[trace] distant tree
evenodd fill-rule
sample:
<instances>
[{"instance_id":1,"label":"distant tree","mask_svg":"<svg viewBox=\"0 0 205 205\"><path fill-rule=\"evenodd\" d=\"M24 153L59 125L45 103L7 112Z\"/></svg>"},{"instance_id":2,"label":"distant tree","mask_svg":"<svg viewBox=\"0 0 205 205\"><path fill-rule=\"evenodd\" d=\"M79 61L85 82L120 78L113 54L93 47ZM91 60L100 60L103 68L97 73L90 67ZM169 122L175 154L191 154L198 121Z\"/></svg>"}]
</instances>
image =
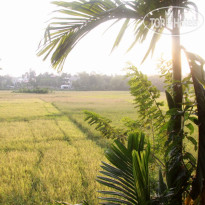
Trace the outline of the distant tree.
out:
<instances>
[{"instance_id":1,"label":"distant tree","mask_svg":"<svg viewBox=\"0 0 205 205\"><path fill-rule=\"evenodd\" d=\"M37 86L36 83L36 74L34 70L30 69L28 73L27 71L26 73L22 75L22 79L23 78L26 85L27 86L36 87Z\"/></svg>"},{"instance_id":2,"label":"distant tree","mask_svg":"<svg viewBox=\"0 0 205 205\"><path fill-rule=\"evenodd\" d=\"M58 83L59 79L59 77L55 76L52 75L54 74L50 74L47 72L43 74L39 74L36 78L36 82L37 86L46 87L59 87Z\"/></svg>"},{"instance_id":3,"label":"distant tree","mask_svg":"<svg viewBox=\"0 0 205 205\"><path fill-rule=\"evenodd\" d=\"M114 76L103 75L92 73L94 74L89 74L85 72L84 72L77 74L77 80L73 81L72 85L74 90L81 90L100 91L107 90L121 90L119 91L127 90L129 89L128 82L128 78L126 81L125 76L122 76L118 75Z\"/></svg>"},{"instance_id":4,"label":"distant tree","mask_svg":"<svg viewBox=\"0 0 205 205\"><path fill-rule=\"evenodd\" d=\"M11 89L9 88L13 87L14 84L13 83L12 77L11 77L7 75L5 76L0 76L0 89Z\"/></svg>"}]
</instances>

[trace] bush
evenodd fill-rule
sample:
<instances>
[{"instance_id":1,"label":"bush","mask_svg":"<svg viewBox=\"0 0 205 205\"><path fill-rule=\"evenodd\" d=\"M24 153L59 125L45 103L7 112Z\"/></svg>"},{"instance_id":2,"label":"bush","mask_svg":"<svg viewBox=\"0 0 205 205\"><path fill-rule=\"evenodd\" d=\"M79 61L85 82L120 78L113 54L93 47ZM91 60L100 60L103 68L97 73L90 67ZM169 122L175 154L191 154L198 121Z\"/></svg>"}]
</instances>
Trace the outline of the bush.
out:
<instances>
[{"instance_id":1,"label":"bush","mask_svg":"<svg viewBox=\"0 0 205 205\"><path fill-rule=\"evenodd\" d=\"M46 94L50 92L51 91L47 88L35 88L31 89L27 88L22 88L13 92L18 93L31 93Z\"/></svg>"}]
</instances>

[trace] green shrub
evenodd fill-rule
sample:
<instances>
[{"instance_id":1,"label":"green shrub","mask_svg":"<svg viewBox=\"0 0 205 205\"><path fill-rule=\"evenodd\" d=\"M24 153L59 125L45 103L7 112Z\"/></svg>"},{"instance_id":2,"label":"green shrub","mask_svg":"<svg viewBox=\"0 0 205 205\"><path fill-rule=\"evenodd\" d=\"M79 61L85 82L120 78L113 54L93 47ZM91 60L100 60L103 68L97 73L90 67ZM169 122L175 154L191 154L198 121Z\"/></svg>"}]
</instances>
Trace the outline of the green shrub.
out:
<instances>
[{"instance_id":1,"label":"green shrub","mask_svg":"<svg viewBox=\"0 0 205 205\"><path fill-rule=\"evenodd\" d=\"M13 92L18 93L31 93L46 94L50 92L51 91L47 88L35 88L31 89L27 88L22 88Z\"/></svg>"}]
</instances>

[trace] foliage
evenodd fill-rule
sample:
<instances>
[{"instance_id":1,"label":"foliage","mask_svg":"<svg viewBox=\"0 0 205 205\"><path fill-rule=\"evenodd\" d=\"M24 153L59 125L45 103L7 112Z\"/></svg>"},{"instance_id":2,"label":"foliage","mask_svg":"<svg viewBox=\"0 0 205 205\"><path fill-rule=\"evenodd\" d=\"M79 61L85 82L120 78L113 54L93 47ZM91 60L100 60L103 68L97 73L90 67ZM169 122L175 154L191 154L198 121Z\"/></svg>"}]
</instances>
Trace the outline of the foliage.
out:
<instances>
[{"instance_id":1,"label":"foliage","mask_svg":"<svg viewBox=\"0 0 205 205\"><path fill-rule=\"evenodd\" d=\"M97 91L102 90L100 91L106 90L104 91L111 90L120 90L122 91L129 90L128 84L127 83L127 79L126 81L125 76L118 75L112 76L107 75L95 74L96 73L89 74L85 72L83 72L77 74L77 78L72 84L74 90L87 91Z\"/></svg>"},{"instance_id":2,"label":"foliage","mask_svg":"<svg viewBox=\"0 0 205 205\"><path fill-rule=\"evenodd\" d=\"M60 75L55 75L47 73L40 74L35 77L35 86L40 87L46 87L59 90L62 84L63 85L69 85L69 90L84 91L114 90L127 90L129 89L126 81L124 76L118 75L114 76L104 75L93 73L89 74L85 72L82 72L75 75L67 74L68 73L63 73ZM29 80L29 83L23 84L24 83L17 85L19 86L23 86L27 85L27 86L31 84Z\"/></svg>"},{"instance_id":3,"label":"foliage","mask_svg":"<svg viewBox=\"0 0 205 205\"><path fill-rule=\"evenodd\" d=\"M23 73L22 78L13 77L9 76L0 76L0 89L5 90L12 89L16 90L17 89L26 87L30 88L35 87L47 88L55 90L59 90L62 85L67 85L69 80L70 89L77 91L125 91L129 90L128 79L123 75L105 75L93 73L89 74L85 72L82 72L75 75L71 75L66 73L62 73L61 75L56 75L48 73L44 73L37 75L30 81L27 77L32 75L28 72L24 74ZM160 91L164 91L162 78L161 80L158 75L153 76L148 76L148 78Z\"/></svg>"},{"instance_id":4,"label":"foliage","mask_svg":"<svg viewBox=\"0 0 205 205\"><path fill-rule=\"evenodd\" d=\"M160 65L161 75L164 79L166 86L166 93L167 101L169 109L165 115L170 116L170 120L168 122L165 127L167 130L168 138L166 142L166 153L165 151L167 175L168 176L167 180L169 188L173 187L177 190L180 190L176 186L185 188L191 185L189 180L191 177L191 175L196 168L196 160L190 151L185 149L185 145L184 141L189 141L193 146L196 151L197 149L197 143L196 139L192 136L194 132L194 126L197 125L197 121L196 112L197 114L196 105L196 99L195 94L193 88L193 82L190 75L188 75L182 79L181 84L182 89L183 93L182 99L181 108L177 107L174 101L174 97L173 86L177 85L180 86L178 82L172 79L173 74L171 61L165 61L162 59L160 59ZM176 131L175 122L178 116L182 117L181 118L181 126L180 130L177 135ZM175 177L178 172L179 177L177 178ZM186 190L181 189L181 193Z\"/></svg>"},{"instance_id":5,"label":"foliage","mask_svg":"<svg viewBox=\"0 0 205 205\"><path fill-rule=\"evenodd\" d=\"M36 75L34 71L30 70L30 71L23 74L21 78L13 78L14 86L15 89L20 88L35 88L39 87L41 88L58 89L56 90L60 89L61 85L67 83L67 79L70 79L71 75L66 73L62 73L61 75L56 75L48 73L47 72L42 74Z\"/></svg>"},{"instance_id":6,"label":"foliage","mask_svg":"<svg viewBox=\"0 0 205 205\"><path fill-rule=\"evenodd\" d=\"M183 115L183 126L180 135L181 138L189 140L193 144L196 150L197 146L197 141L191 136L194 132L194 128L193 123L197 123L197 119L193 116L196 111L194 110L195 105L190 99L193 93L187 92L184 98L183 107L183 111L179 111L175 106L172 95L167 91L166 92L167 99L169 107L168 111L165 114L162 109L163 104L158 101L160 94L158 90L147 80L146 76L141 73L134 67L130 69L133 73L129 74L131 80L129 81L131 93L134 97L134 102L137 106L138 111L140 118L135 121L127 119L125 125L129 128L124 133L128 133L129 131L142 130L145 125L153 126L152 132L156 132L157 137L162 136L166 137L168 134L168 138L163 138L166 139L166 151L162 149L159 152L160 148L158 146L156 153L161 153L165 152L165 158L161 160L165 159L166 169L164 170L166 174L167 185L166 186L170 193L169 199L173 202L175 201L177 203L178 198L174 196L180 195L187 191L191 185L190 179L192 174L196 167L196 161L195 157L191 154L189 150L183 149L182 155L179 155L178 144L178 138L173 139L174 136L173 129L175 117L178 115ZM186 76L183 81L184 90L188 89L191 82ZM163 140L159 141L159 146L163 145ZM97 123L101 123L97 121L92 120L92 124ZM165 183L161 183L161 188L165 187ZM107 118L107 123L112 123ZM181 164L180 171L178 168L179 164ZM176 179L176 173L180 174ZM148 133L147 129L143 130ZM188 132L183 130L186 128ZM159 176L162 178L160 172ZM153 150L150 152L153 154ZM168 121L168 116L170 118ZM160 199L162 201L165 199ZM155 202L159 199L156 199Z\"/></svg>"},{"instance_id":7,"label":"foliage","mask_svg":"<svg viewBox=\"0 0 205 205\"><path fill-rule=\"evenodd\" d=\"M154 86L152 84L147 78L147 76L138 71L139 70L135 67L133 66L128 69L132 72L131 73L127 75L130 77L129 83L130 87L130 91L132 95L134 98L134 104L136 105L137 111L139 115L138 123L141 126L137 129L146 130L150 128L153 139L152 143L154 144L158 144L158 150L159 152L159 147L162 142L162 141L158 140L164 138L167 134L160 128L164 126L166 122L165 115L162 110L162 105L163 107L164 103L159 101L160 95L160 91Z\"/></svg>"},{"instance_id":8,"label":"foliage","mask_svg":"<svg viewBox=\"0 0 205 205\"><path fill-rule=\"evenodd\" d=\"M112 121L104 117L100 116L100 115L93 112L88 111L84 111L85 116L86 114L85 121L87 121L91 125L95 124L96 125L95 129L101 132L102 136L109 138L123 140L123 139L125 136L122 129L118 129L110 125L111 122Z\"/></svg>"},{"instance_id":9,"label":"foliage","mask_svg":"<svg viewBox=\"0 0 205 205\"><path fill-rule=\"evenodd\" d=\"M116 191L98 191L103 194L108 195L108 197L101 197L100 200L106 201L110 203L127 204L148 204L150 199L149 180L149 172L148 163L149 159L150 147L149 142L145 147L145 139L143 134L138 133L134 133L129 135L127 148L123 144L116 140L114 144L108 149L106 153L106 157L112 165L103 162L102 167L103 171L99 172L104 176L98 176L97 181L106 186L111 187Z\"/></svg>"},{"instance_id":10,"label":"foliage","mask_svg":"<svg viewBox=\"0 0 205 205\"><path fill-rule=\"evenodd\" d=\"M160 96L160 92L152 84L147 78L147 77L140 72L134 66L129 70L133 71L129 74L129 81L131 93L134 98L134 102L137 107L138 120L132 120L127 117L122 119L124 123L125 127L124 129L116 128L111 125L112 121L96 113L85 111L86 116L85 120L89 120L90 125L96 124L96 130L99 130L105 138L123 139L127 139L127 134L131 131L144 131L148 135L153 136L149 140L153 143L151 154L155 163L152 164L153 168L159 163L160 165L164 166L162 157L161 156L164 151L160 144L164 144L166 139L166 129L164 128L167 122L165 119L165 113L163 113L162 108L163 103L158 100Z\"/></svg>"},{"instance_id":11,"label":"foliage","mask_svg":"<svg viewBox=\"0 0 205 205\"><path fill-rule=\"evenodd\" d=\"M57 18L56 21L58 22L52 22L47 29L45 35L45 43L43 47L38 54L41 55L45 55L44 60L53 52L52 57L52 66L61 70L65 60L68 54L80 39L92 29L101 23L105 22L112 19L120 19L128 17L129 18L139 16L130 9L129 9L120 1L115 3L109 0L104 1L94 1L71 2L63 2L59 1L52 2L56 5L63 8L58 12L65 15L65 18ZM122 11L126 10L127 12Z\"/></svg>"},{"instance_id":12,"label":"foliage","mask_svg":"<svg viewBox=\"0 0 205 205\"><path fill-rule=\"evenodd\" d=\"M133 130L138 130L143 129L144 131L151 130L153 136L158 135L162 132L160 128L165 122L165 116L162 111L163 101L159 102L160 92L147 78L147 76L138 71L136 67L133 66L128 69L132 72L126 76L129 77L129 81L130 89L131 93L134 98L134 104L136 105L137 111L139 118L137 121L133 121L128 118L124 118L123 120L125 124L129 129ZM111 125L109 128L108 126L111 122L110 120L103 117L93 112L86 111L85 114L87 115L86 120L90 119L89 124L93 125L96 123L99 127L104 126L103 130L106 129L111 130ZM120 134L111 134L110 131L110 136L116 136ZM109 134L107 132L107 137Z\"/></svg>"},{"instance_id":13,"label":"foliage","mask_svg":"<svg viewBox=\"0 0 205 205\"><path fill-rule=\"evenodd\" d=\"M159 68L160 72L160 76L163 80L166 91L167 91L171 94L173 94L172 89L172 74L173 76L172 69L172 64L171 60L165 60L161 57L159 60L157 67Z\"/></svg>"},{"instance_id":14,"label":"foliage","mask_svg":"<svg viewBox=\"0 0 205 205\"><path fill-rule=\"evenodd\" d=\"M27 88L22 88L18 90L13 91L16 93L31 93L42 94L46 94L50 92L51 91L47 88L35 88L31 89Z\"/></svg>"},{"instance_id":15,"label":"foliage","mask_svg":"<svg viewBox=\"0 0 205 205\"><path fill-rule=\"evenodd\" d=\"M204 192L202 192L202 190L204 186L205 178L205 126L205 91L204 87L205 83L205 72L203 68L205 63L205 60L203 59L199 56L189 52L184 49L186 55L188 60L191 71L191 74L195 91L196 96L197 108L197 113L198 119L196 118L199 129L199 143L198 141L199 146L198 153L198 159L196 172L196 176L193 182L191 195L193 199L196 199L199 194Z\"/></svg>"},{"instance_id":16,"label":"foliage","mask_svg":"<svg viewBox=\"0 0 205 205\"><path fill-rule=\"evenodd\" d=\"M0 76L0 89L3 89L1 90L6 89L11 89L13 86L12 77L8 76Z\"/></svg>"},{"instance_id":17,"label":"foliage","mask_svg":"<svg viewBox=\"0 0 205 205\"><path fill-rule=\"evenodd\" d=\"M138 204L144 205L153 204L167 204L173 195L172 191L168 190L167 186L164 181L161 170L160 168L159 173L159 185L157 189L154 194L151 194L150 185L149 163L150 159L150 144L146 142L144 133L129 133L128 139L128 143L126 147L122 143L117 140L115 142L107 151L105 155L108 160L110 164L103 162L102 163L101 167L103 170L99 172L104 176L98 176L97 179L98 182L108 187L113 189L115 191L98 191L102 194L107 196L99 198L102 200L107 201L102 204L127 204L131 205Z\"/></svg>"},{"instance_id":18,"label":"foliage","mask_svg":"<svg viewBox=\"0 0 205 205\"><path fill-rule=\"evenodd\" d=\"M36 76L36 86L43 87L47 87L51 89L58 89L56 90L60 89L61 85L63 85L67 83L67 79L71 78L71 75L66 73L61 73L61 75L56 75L52 74L45 72L47 73L40 74Z\"/></svg>"},{"instance_id":19,"label":"foliage","mask_svg":"<svg viewBox=\"0 0 205 205\"><path fill-rule=\"evenodd\" d=\"M51 63L53 67L62 70L63 65L68 55L78 42L90 31L106 21L115 20L114 24L122 20L122 26L114 44L113 48L118 46L124 35L127 28L131 25L133 25L133 32L135 35L135 39L130 48L130 49L138 42L143 42L151 31L145 28L143 21L144 16L154 9L162 7L171 7L174 3L171 1L163 1L159 0L154 2L149 0L143 1L127 1L119 0L114 2L110 0L102 1L86 1L84 0L79 2L77 1L72 2L58 1L54 1L53 3L61 8L58 12L61 17L53 18L52 21L47 28L44 37L44 41L42 41L38 54L40 56L44 55L44 61L51 54ZM160 38L160 34L157 34L163 32L163 28L153 28L151 22L147 22L147 27L152 28L156 33L152 33L150 44L144 59L151 53L154 51L156 44ZM175 2L175 5L183 7L190 7L194 5L187 1L182 1ZM164 17L164 12L158 12L158 16ZM179 14L183 16L183 11Z\"/></svg>"},{"instance_id":20,"label":"foliage","mask_svg":"<svg viewBox=\"0 0 205 205\"><path fill-rule=\"evenodd\" d=\"M184 49L186 55L191 69L191 74L182 80L182 86L184 94L182 106L182 110L178 109L175 104L172 96L167 92L167 98L169 106L169 110L166 114L170 115L170 119L168 127L168 132L169 136L166 143L167 147L167 153L166 151L168 169L167 172L170 177L168 181L169 186L180 187L192 187L192 191L189 193L194 201L198 196L198 198L202 197L203 192L204 180L204 153L204 141L203 141L205 133L204 130L204 118L205 114L204 110L205 102L204 88L203 85L204 81L203 77L204 75L203 66L205 62L202 58L194 54L189 52ZM198 161L196 165L196 160L190 152L190 151L183 151L180 156L178 150L180 143L179 144L180 138L189 140L192 143L196 151L198 143L199 148L198 151ZM182 127L178 136L175 136L174 129L174 122L179 115L182 116ZM199 130L199 141L197 142L192 136L194 129L194 125L197 125ZM181 162L181 168L177 171L181 173L180 178L177 179L180 180L176 182L176 175L177 167ZM193 174L193 170L196 170L196 176L190 176ZM194 178L192 183L189 179ZM195 90L195 94L192 88L193 86ZM191 201L188 203L189 205Z\"/></svg>"}]
</instances>

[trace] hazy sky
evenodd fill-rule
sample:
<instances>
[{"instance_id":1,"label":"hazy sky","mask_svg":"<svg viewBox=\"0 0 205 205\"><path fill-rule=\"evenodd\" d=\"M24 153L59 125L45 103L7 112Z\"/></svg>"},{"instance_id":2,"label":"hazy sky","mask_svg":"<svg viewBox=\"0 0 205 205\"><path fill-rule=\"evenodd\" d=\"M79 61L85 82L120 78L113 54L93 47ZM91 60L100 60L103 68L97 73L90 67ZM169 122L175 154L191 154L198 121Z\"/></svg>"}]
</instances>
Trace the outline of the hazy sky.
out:
<instances>
[{"instance_id":1,"label":"hazy sky","mask_svg":"<svg viewBox=\"0 0 205 205\"><path fill-rule=\"evenodd\" d=\"M49 72L58 73L51 68L49 60L43 63L42 59L36 56L38 45L40 41L43 37L44 31L47 25L46 21L52 17L51 11L58 9L50 4L51 0L12 0L8 1L4 0L0 0L0 67L4 69L0 71L0 75L8 74L15 76L20 76L31 68L37 73ZM121 74L123 73L122 69L126 67L128 61L138 66L145 52L145 49L148 44L138 45L130 52L126 54L126 50L132 41L131 31L124 39L121 45L111 55L110 52L116 36L113 34L118 32L120 27L117 25L105 33L104 32L110 23L105 24L107 25L102 25L91 32L83 39L80 42L69 55L64 67L63 72L73 73L72 74L84 71L111 74ZM199 54L205 58L204 38L205 34L205 24L201 28L194 32L182 36L182 43L186 48ZM156 63L158 57L164 52L169 56L171 44L169 36L164 36L161 41L152 60L149 59L141 68L145 73L151 74L156 73L154 64ZM205 14L205 4L204 0L195 1L199 6L199 11L203 14Z\"/></svg>"}]
</instances>

